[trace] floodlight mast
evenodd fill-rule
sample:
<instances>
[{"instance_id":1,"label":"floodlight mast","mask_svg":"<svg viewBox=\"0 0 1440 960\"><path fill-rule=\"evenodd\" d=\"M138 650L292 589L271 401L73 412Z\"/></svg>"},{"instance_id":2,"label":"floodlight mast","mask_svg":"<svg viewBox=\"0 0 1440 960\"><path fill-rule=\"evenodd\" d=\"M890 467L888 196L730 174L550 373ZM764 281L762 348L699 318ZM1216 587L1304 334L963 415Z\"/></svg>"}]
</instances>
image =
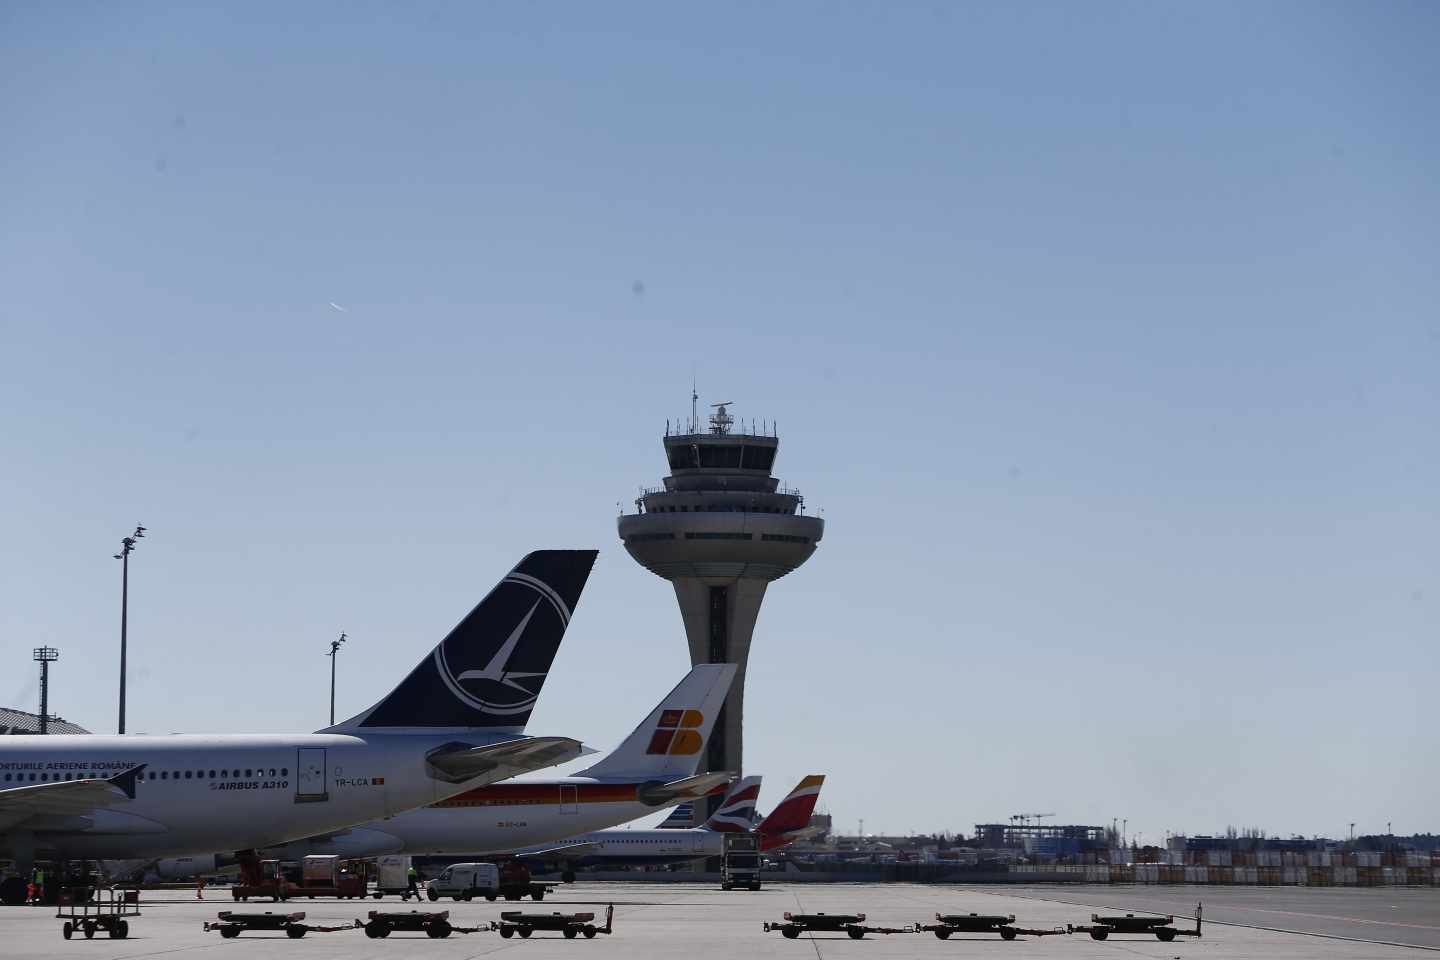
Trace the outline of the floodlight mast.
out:
<instances>
[{"instance_id":1,"label":"floodlight mast","mask_svg":"<svg viewBox=\"0 0 1440 960\"><path fill-rule=\"evenodd\" d=\"M39 731L40 735L48 735L48 722L49 718L48 703L48 668L50 663L59 660L59 650L49 647L42 647L33 649L32 659L40 663L41 667L40 696L40 710Z\"/></svg>"},{"instance_id":2,"label":"floodlight mast","mask_svg":"<svg viewBox=\"0 0 1440 960\"><path fill-rule=\"evenodd\" d=\"M335 697L336 675L336 661L339 648L348 639L346 633L342 632L338 639L331 641L329 651L326 655L331 659L330 710L330 725L333 726L335 722Z\"/></svg>"},{"instance_id":3,"label":"floodlight mast","mask_svg":"<svg viewBox=\"0 0 1440 960\"><path fill-rule=\"evenodd\" d=\"M138 523L133 533L122 539L122 551L113 557L122 561L122 603L120 671L118 717L118 734L124 734L126 725L126 687L127 653L128 585L128 557L135 548L137 541L145 536L146 528Z\"/></svg>"}]
</instances>

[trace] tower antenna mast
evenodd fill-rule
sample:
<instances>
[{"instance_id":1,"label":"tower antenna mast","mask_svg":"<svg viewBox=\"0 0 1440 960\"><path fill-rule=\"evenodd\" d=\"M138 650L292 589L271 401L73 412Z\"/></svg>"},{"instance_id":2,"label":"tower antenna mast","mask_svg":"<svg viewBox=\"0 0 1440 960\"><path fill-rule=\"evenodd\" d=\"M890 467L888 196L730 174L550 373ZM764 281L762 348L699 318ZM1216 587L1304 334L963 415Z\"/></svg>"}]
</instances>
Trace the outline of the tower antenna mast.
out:
<instances>
[{"instance_id":1,"label":"tower antenna mast","mask_svg":"<svg viewBox=\"0 0 1440 960\"><path fill-rule=\"evenodd\" d=\"M698 395L696 382L692 376L692 416L690 432L693 434L698 432L698 413L697 409Z\"/></svg>"}]
</instances>

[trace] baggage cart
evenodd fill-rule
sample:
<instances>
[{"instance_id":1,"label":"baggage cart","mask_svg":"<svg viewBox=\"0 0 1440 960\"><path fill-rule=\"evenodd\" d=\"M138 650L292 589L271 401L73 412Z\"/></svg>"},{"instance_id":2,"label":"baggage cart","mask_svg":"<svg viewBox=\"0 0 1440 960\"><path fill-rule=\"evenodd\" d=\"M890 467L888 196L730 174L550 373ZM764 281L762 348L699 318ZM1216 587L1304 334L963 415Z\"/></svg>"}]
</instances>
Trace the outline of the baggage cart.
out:
<instances>
[{"instance_id":1,"label":"baggage cart","mask_svg":"<svg viewBox=\"0 0 1440 960\"><path fill-rule=\"evenodd\" d=\"M129 890L118 891L113 888L100 888L91 895L76 897L80 902L63 904L57 909L56 918L64 920L61 931L63 937L68 940L78 931L87 939L92 939L98 931L104 931L111 939L126 939L129 932L129 918L140 916L137 891Z\"/></svg>"},{"instance_id":2,"label":"baggage cart","mask_svg":"<svg viewBox=\"0 0 1440 960\"><path fill-rule=\"evenodd\" d=\"M510 938L516 934L523 938L528 938L536 931L558 931L569 940L581 935L590 940L598 934L613 934L613 903L607 907L604 926L596 926L594 912L566 913L527 913L519 911L502 911L501 920L492 924L492 928L498 931L503 938Z\"/></svg>"}]
</instances>

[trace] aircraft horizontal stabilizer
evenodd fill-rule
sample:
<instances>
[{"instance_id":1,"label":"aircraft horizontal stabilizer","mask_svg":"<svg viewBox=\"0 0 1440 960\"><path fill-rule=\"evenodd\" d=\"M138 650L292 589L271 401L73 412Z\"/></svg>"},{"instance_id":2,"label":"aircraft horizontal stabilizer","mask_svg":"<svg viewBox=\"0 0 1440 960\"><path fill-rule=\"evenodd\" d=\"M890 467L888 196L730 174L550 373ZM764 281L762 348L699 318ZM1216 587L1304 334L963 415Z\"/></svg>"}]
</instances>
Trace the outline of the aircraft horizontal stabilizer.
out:
<instances>
[{"instance_id":1,"label":"aircraft horizontal stabilizer","mask_svg":"<svg viewBox=\"0 0 1440 960\"><path fill-rule=\"evenodd\" d=\"M5 830L37 815L59 815L80 816L102 807L108 807L135 797L137 780L143 771L146 764L140 764L113 777L102 779L97 778L44 783L8 789L0 792L0 830Z\"/></svg>"},{"instance_id":2,"label":"aircraft horizontal stabilizer","mask_svg":"<svg viewBox=\"0 0 1440 960\"><path fill-rule=\"evenodd\" d=\"M727 786L734 775L727 772L713 772L693 776L665 783L648 783L640 786L637 797L644 803L655 806L662 806L688 800L699 799Z\"/></svg>"},{"instance_id":3,"label":"aircraft horizontal stabilizer","mask_svg":"<svg viewBox=\"0 0 1440 960\"><path fill-rule=\"evenodd\" d=\"M592 752L579 741L564 737L530 737L485 746L453 741L431 750L426 756L428 773L433 777L450 783L460 783L482 776L493 782L563 763Z\"/></svg>"}]
</instances>

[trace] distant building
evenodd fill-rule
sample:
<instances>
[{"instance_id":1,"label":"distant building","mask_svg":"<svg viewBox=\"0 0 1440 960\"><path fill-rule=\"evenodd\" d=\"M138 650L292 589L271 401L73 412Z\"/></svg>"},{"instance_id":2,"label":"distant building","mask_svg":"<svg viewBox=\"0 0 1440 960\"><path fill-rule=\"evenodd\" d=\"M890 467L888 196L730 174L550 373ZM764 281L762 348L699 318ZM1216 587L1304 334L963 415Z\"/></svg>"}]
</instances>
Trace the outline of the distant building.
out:
<instances>
[{"instance_id":1,"label":"distant building","mask_svg":"<svg viewBox=\"0 0 1440 960\"><path fill-rule=\"evenodd\" d=\"M14 709L0 707L0 735L38 735L40 731L40 715ZM48 734L88 734L91 732L80 726L66 721L60 718L52 716L48 723Z\"/></svg>"}]
</instances>

